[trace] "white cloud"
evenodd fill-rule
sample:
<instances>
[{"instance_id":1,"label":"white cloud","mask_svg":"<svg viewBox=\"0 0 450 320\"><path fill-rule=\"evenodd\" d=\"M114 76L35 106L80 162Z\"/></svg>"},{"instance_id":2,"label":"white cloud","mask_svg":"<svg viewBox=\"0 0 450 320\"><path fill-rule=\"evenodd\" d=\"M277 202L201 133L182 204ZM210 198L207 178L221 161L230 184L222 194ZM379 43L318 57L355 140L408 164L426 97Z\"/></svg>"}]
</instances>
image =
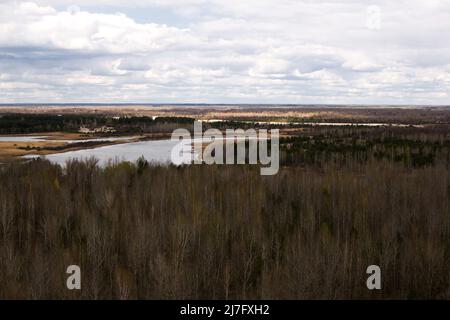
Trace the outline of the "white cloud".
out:
<instances>
[{"instance_id":1,"label":"white cloud","mask_svg":"<svg viewBox=\"0 0 450 320\"><path fill-rule=\"evenodd\" d=\"M178 45L188 38L187 31L163 25L151 24L138 24L123 14L94 14L84 11L74 10L72 5L69 11L58 12L48 7L40 7L33 3L26 2L22 3L12 3L0 5L0 12L3 12L0 22L2 29L0 33L0 44L5 47L12 47L16 46L41 47L71 50L93 51L111 53L124 53L147 52L163 49L171 45ZM12 15L8 14L12 11Z\"/></svg>"},{"instance_id":2,"label":"white cloud","mask_svg":"<svg viewBox=\"0 0 450 320\"><path fill-rule=\"evenodd\" d=\"M0 2L0 102L41 101L101 101L245 102L316 103L447 103L450 81L450 2L443 0L421 1L417 0L401 1L374 0L366 3L354 0L301 1L295 0L192 0L120 1L48 0L8 1ZM153 13L159 7L174 14L163 23L142 22L147 13ZM174 17L184 18L184 27L175 27ZM137 7L139 19L125 12Z\"/></svg>"}]
</instances>

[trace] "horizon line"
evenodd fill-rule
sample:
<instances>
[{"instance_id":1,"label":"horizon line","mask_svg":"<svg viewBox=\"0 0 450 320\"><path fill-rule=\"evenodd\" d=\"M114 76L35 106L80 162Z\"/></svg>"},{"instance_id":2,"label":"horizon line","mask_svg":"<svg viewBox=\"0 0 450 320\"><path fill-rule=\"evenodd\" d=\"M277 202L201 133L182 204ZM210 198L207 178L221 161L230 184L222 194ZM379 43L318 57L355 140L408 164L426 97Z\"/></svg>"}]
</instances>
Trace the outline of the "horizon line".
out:
<instances>
[{"instance_id":1,"label":"horizon line","mask_svg":"<svg viewBox=\"0 0 450 320\"><path fill-rule=\"evenodd\" d=\"M188 102L184 103L180 102L175 103L167 102L158 103L138 102L110 102L112 103L104 102L15 102L7 103L1 102L0 107L15 106L273 106L271 107L280 106L282 107L287 106L297 107L301 106L306 107L341 107L345 106L350 107L433 107L450 107L450 104L380 104L376 103L370 104L357 103L353 104L339 103L335 104L325 103L203 103Z\"/></svg>"}]
</instances>

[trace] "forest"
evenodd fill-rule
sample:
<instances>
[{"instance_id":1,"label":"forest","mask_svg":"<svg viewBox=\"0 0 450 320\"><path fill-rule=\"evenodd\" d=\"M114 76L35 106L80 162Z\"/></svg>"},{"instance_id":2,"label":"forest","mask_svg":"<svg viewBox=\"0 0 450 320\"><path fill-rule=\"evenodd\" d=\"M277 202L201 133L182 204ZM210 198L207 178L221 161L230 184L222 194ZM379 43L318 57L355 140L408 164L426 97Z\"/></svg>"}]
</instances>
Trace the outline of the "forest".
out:
<instances>
[{"instance_id":1,"label":"forest","mask_svg":"<svg viewBox=\"0 0 450 320\"><path fill-rule=\"evenodd\" d=\"M411 128L314 127L301 129L302 133L281 139L281 167L276 176L261 176L256 165L194 165L188 166L156 165L141 159L136 163L112 162L106 167L98 166L96 160L72 161L64 168L44 160L5 164L0 169L0 299L9 299L262 299L450 299L450 181L449 166L450 130L441 127ZM80 265L82 274L82 291L66 289L66 267L73 264ZM366 268L374 263L382 269L382 290L368 290Z\"/></svg>"},{"instance_id":2,"label":"forest","mask_svg":"<svg viewBox=\"0 0 450 320\"><path fill-rule=\"evenodd\" d=\"M92 127L102 126L104 125L113 127L119 133L140 133L160 131L164 131L171 132L175 128L183 124L192 124L195 119L184 117L161 117L155 118L144 116L139 117L135 116L119 116L115 117L102 114L95 115L91 114L62 114L58 115L54 114L4 114L0 116L0 134L24 134L50 132L77 132L81 126Z\"/></svg>"}]
</instances>

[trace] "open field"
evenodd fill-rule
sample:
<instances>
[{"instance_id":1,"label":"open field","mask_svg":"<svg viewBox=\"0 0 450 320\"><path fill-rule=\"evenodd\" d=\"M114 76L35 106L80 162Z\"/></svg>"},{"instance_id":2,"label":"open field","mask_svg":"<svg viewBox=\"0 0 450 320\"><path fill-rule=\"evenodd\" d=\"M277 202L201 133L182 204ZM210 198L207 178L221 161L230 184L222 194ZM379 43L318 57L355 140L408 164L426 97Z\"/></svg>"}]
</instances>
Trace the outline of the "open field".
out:
<instances>
[{"instance_id":1,"label":"open field","mask_svg":"<svg viewBox=\"0 0 450 320\"><path fill-rule=\"evenodd\" d=\"M35 154L44 155L53 153L51 150L45 150L48 148L52 148L66 146L64 145L68 144L59 140L71 140L82 139L82 135L75 133L49 132L44 135L49 139L46 141L38 141L26 142L16 141L12 142L4 141L0 141L0 161L10 161L15 158L19 158L20 157L29 154ZM32 135L22 135L23 137L27 137L42 136L40 135Z\"/></svg>"},{"instance_id":2,"label":"open field","mask_svg":"<svg viewBox=\"0 0 450 320\"><path fill-rule=\"evenodd\" d=\"M54 105L32 106L1 105L0 114L14 113L55 114L103 114L113 116L134 116L185 117L197 119L250 120L275 120L341 122L382 122L411 124L444 123L450 123L450 108L442 106L438 107L422 106L389 106L322 106L264 105L260 106L250 105Z\"/></svg>"},{"instance_id":3,"label":"open field","mask_svg":"<svg viewBox=\"0 0 450 320\"><path fill-rule=\"evenodd\" d=\"M29 154L38 154L42 155L49 154L50 151L37 151L37 149L44 149L48 147L59 147L64 145L64 143L53 142L49 141L50 142L0 142L0 161L4 161L8 160L12 158L17 158Z\"/></svg>"}]
</instances>

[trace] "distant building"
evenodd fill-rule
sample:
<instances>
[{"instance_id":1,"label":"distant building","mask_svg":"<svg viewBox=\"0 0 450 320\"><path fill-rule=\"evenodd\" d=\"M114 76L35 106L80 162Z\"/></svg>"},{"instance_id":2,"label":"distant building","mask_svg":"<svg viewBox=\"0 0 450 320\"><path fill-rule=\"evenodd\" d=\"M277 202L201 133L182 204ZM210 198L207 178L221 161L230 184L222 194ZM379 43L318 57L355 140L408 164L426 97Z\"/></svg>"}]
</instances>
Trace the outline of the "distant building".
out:
<instances>
[{"instance_id":1,"label":"distant building","mask_svg":"<svg viewBox=\"0 0 450 320\"><path fill-rule=\"evenodd\" d=\"M86 127L80 127L79 132L80 133L87 134L92 133L91 129L90 129Z\"/></svg>"},{"instance_id":2,"label":"distant building","mask_svg":"<svg viewBox=\"0 0 450 320\"><path fill-rule=\"evenodd\" d=\"M98 133L113 133L117 131L112 127L103 126L96 128L93 129L83 126L79 128L79 133L87 134Z\"/></svg>"}]
</instances>

